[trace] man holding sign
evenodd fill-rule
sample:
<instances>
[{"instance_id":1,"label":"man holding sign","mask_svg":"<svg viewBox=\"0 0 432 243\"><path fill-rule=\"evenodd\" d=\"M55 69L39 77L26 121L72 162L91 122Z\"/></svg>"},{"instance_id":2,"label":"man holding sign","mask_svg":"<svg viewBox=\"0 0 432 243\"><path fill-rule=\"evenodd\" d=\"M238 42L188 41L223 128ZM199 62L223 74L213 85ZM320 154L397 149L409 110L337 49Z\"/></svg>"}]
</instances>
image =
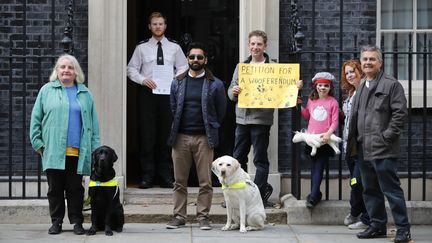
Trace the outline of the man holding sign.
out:
<instances>
[{"instance_id":1,"label":"man holding sign","mask_svg":"<svg viewBox=\"0 0 432 243\"><path fill-rule=\"evenodd\" d=\"M236 120L235 143L233 155L241 164L243 169L247 170L248 155L252 144L254 156L253 162L256 167L256 173L254 182L258 187L260 191L264 206L268 207L273 205L267 201L274 190L271 185L267 183L269 171L269 162L267 152L269 142L270 130L273 120L274 108L243 108L240 104L243 99L242 95L248 96L251 95L246 89L244 93L242 89L239 85L239 69L243 64L238 64L234 72L232 81L228 90L228 96L232 101L237 102L236 107ZM256 30L249 33L248 40L249 38L248 47L251 54L244 63L249 64L261 64L270 63L270 58L265 52L267 45L267 36L264 31ZM262 70L251 69L251 70L243 69L244 73L262 72L269 71L263 64ZM279 79L254 79L258 82L279 82ZM261 86L258 85L256 89L267 89L267 85L262 84ZM302 81L297 81L296 84L298 88L302 86ZM254 80L252 76L249 80ZM297 100L297 96L293 99ZM251 107L259 107L253 105ZM265 90L261 90L260 93Z\"/></svg>"}]
</instances>

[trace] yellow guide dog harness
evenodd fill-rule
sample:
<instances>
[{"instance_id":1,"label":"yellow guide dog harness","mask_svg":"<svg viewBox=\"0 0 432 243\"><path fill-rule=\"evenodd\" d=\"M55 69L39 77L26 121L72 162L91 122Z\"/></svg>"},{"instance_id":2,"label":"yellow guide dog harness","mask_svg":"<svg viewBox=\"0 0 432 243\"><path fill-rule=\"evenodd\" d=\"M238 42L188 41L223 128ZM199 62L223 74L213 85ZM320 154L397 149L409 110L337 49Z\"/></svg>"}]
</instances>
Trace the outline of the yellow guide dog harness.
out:
<instances>
[{"instance_id":1,"label":"yellow guide dog harness","mask_svg":"<svg viewBox=\"0 0 432 243\"><path fill-rule=\"evenodd\" d=\"M227 185L228 184L222 184L222 190L227 189L241 189L246 188L247 184L245 180L241 180L241 181L231 184Z\"/></svg>"},{"instance_id":2,"label":"yellow guide dog harness","mask_svg":"<svg viewBox=\"0 0 432 243\"><path fill-rule=\"evenodd\" d=\"M112 179L112 180L104 182L97 181L91 180L89 182L89 187L100 187L98 186L107 187L111 187L118 186L118 182L116 177Z\"/></svg>"},{"instance_id":3,"label":"yellow guide dog harness","mask_svg":"<svg viewBox=\"0 0 432 243\"><path fill-rule=\"evenodd\" d=\"M89 182L89 187L116 187L116 191L113 197L114 199L117 194L119 189L118 185L118 181L116 177L115 176L112 180L104 182L97 181L91 180ZM84 202L84 207L87 206L89 206L91 203L91 198L90 196L86 198ZM91 209L83 209L83 211L86 211Z\"/></svg>"}]
</instances>

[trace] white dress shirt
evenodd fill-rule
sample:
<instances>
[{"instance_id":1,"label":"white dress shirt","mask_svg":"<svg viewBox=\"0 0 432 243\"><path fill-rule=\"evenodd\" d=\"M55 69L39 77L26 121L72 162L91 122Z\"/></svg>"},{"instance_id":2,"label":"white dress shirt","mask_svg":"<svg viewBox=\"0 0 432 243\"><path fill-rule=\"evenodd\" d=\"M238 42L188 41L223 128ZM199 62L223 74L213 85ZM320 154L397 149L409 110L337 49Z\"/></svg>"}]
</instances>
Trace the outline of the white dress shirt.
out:
<instances>
[{"instance_id":1,"label":"white dress shirt","mask_svg":"<svg viewBox=\"0 0 432 243\"><path fill-rule=\"evenodd\" d=\"M145 79L153 79L153 70L156 65L158 41L153 37L142 43L137 45L127 67L127 74L130 79L135 82L141 85ZM186 58L180 46L174 42L170 41L165 37L161 40L164 59L164 65L171 65L173 68L173 80L175 76L184 72L188 69L188 63Z\"/></svg>"}]
</instances>

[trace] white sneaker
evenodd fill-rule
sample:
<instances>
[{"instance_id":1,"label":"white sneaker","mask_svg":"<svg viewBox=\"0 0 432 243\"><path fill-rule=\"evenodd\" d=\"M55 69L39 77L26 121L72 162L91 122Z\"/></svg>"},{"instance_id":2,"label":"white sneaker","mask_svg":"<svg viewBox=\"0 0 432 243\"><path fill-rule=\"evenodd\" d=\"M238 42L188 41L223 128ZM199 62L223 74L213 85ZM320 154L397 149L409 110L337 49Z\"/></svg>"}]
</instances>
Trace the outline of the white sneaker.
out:
<instances>
[{"instance_id":1,"label":"white sneaker","mask_svg":"<svg viewBox=\"0 0 432 243\"><path fill-rule=\"evenodd\" d=\"M367 229L368 227L368 225L364 224L362 221L358 221L358 222L348 225L348 228L353 230L360 229Z\"/></svg>"},{"instance_id":2,"label":"white sneaker","mask_svg":"<svg viewBox=\"0 0 432 243\"><path fill-rule=\"evenodd\" d=\"M347 226L357 222L358 221L358 217L356 217L352 216L350 213L345 217L344 221L344 225L346 225Z\"/></svg>"}]
</instances>

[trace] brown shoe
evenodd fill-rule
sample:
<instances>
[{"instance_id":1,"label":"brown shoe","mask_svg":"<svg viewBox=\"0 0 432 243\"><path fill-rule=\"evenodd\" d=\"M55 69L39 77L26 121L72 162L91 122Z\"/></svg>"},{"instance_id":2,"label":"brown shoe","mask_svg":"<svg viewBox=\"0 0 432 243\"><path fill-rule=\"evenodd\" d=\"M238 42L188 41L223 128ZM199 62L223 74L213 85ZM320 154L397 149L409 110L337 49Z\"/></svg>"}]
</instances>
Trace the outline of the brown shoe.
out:
<instances>
[{"instance_id":1,"label":"brown shoe","mask_svg":"<svg viewBox=\"0 0 432 243\"><path fill-rule=\"evenodd\" d=\"M173 218L166 226L167 229L176 229L180 227L185 225L185 219L178 217L173 217Z\"/></svg>"}]
</instances>

